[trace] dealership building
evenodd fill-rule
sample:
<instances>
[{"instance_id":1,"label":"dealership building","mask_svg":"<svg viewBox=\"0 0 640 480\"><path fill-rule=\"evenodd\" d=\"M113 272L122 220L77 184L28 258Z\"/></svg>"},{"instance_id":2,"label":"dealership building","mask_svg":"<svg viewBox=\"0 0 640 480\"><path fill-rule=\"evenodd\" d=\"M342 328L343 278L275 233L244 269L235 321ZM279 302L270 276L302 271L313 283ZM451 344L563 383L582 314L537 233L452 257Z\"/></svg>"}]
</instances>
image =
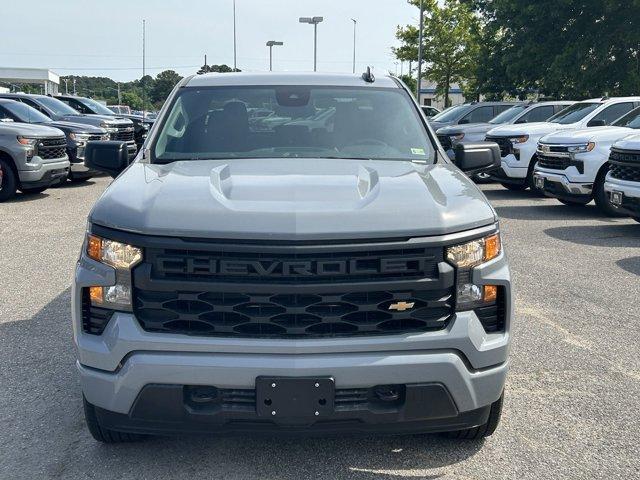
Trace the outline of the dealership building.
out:
<instances>
[{"instance_id":1,"label":"dealership building","mask_svg":"<svg viewBox=\"0 0 640 480\"><path fill-rule=\"evenodd\" d=\"M60 76L48 69L30 68L12 68L0 67L0 87L7 88L13 91L20 91L20 85L30 84L28 85L42 85L42 94L49 94L54 95L59 93Z\"/></svg>"}]
</instances>

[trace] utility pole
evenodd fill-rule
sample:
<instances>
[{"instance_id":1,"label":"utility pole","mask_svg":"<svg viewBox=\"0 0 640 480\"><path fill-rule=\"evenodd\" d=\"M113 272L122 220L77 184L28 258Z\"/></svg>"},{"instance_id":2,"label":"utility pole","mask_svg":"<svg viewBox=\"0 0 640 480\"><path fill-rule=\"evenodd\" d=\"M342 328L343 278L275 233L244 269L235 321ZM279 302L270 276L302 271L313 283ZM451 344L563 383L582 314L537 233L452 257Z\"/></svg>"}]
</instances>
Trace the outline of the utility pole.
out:
<instances>
[{"instance_id":1,"label":"utility pole","mask_svg":"<svg viewBox=\"0 0 640 480\"><path fill-rule=\"evenodd\" d=\"M65 83L65 94L68 95L68 79L66 78L64 79Z\"/></svg>"},{"instance_id":2,"label":"utility pole","mask_svg":"<svg viewBox=\"0 0 640 480\"><path fill-rule=\"evenodd\" d=\"M77 78L73 77L73 94L75 97L76 93L76 79Z\"/></svg>"},{"instance_id":3,"label":"utility pole","mask_svg":"<svg viewBox=\"0 0 640 480\"><path fill-rule=\"evenodd\" d=\"M417 77L416 98L419 104L420 102L421 76L422 74L422 59L423 51L422 53L423 43L424 14L423 1L424 0L420 0L420 10L419 31L418 42L419 40L418 51L418 68Z\"/></svg>"},{"instance_id":4,"label":"utility pole","mask_svg":"<svg viewBox=\"0 0 640 480\"><path fill-rule=\"evenodd\" d=\"M121 97L120 84L121 83L117 82L117 86L118 104L120 105L122 104Z\"/></svg>"},{"instance_id":5,"label":"utility pole","mask_svg":"<svg viewBox=\"0 0 640 480\"><path fill-rule=\"evenodd\" d=\"M233 57L233 68L234 72L237 71L237 51L236 28L236 4L235 0L233 0L233 52L234 50Z\"/></svg>"},{"instance_id":6,"label":"utility pole","mask_svg":"<svg viewBox=\"0 0 640 480\"><path fill-rule=\"evenodd\" d=\"M356 30L357 20L352 18L351 19L353 23L353 72L355 75L356 67Z\"/></svg>"}]
</instances>

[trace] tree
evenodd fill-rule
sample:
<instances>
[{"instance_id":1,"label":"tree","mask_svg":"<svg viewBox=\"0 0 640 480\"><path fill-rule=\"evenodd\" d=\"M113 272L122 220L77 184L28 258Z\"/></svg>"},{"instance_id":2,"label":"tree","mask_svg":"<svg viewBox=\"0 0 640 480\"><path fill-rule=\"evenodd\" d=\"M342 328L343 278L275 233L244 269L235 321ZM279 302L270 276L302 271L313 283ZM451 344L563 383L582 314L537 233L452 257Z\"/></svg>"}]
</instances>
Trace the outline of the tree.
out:
<instances>
[{"instance_id":1,"label":"tree","mask_svg":"<svg viewBox=\"0 0 640 480\"><path fill-rule=\"evenodd\" d=\"M124 105L128 105L131 109L136 110L142 110L143 106L142 98L135 92L131 91L128 91L121 94L121 98Z\"/></svg>"},{"instance_id":2,"label":"tree","mask_svg":"<svg viewBox=\"0 0 640 480\"><path fill-rule=\"evenodd\" d=\"M582 98L607 94L616 95L637 94L640 87L640 31L636 26L640 13L640 1L600 0L499 0L467 0L486 20L486 26L494 35L492 48L485 50L479 63L479 76L485 79L484 89L494 89L501 85L510 85L512 90L521 95L534 92L553 97Z\"/></svg>"},{"instance_id":3,"label":"tree","mask_svg":"<svg viewBox=\"0 0 640 480\"><path fill-rule=\"evenodd\" d=\"M214 72L221 73L240 72L241 70L236 68L235 70L231 67L225 64L217 65L209 65L205 64L198 70L197 74L201 74Z\"/></svg>"},{"instance_id":4,"label":"tree","mask_svg":"<svg viewBox=\"0 0 640 480\"><path fill-rule=\"evenodd\" d=\"M162 103L166 99L173 89L176 84L184 77L172 70L166 70L159 73L156 78L150 94L151 100L155 103Z\"/></svg>"},{"instance_id":5,"label":"tree","mask_svg":"<svg viewBox=\"0 0 640 480\"><path fill-rule=\"evenodd\" d=\"M425 8L423 39L423 59L426 64L425 78L436 82L436 96L444 97L446 107L451 104L449 94L452 84L457 83L463 85L467 84L475 95L474 72L474 62L477 58L479 49L478 40L481 26L470 5L459 0L445 0L442 6L435 0L424 0ZM410 25L405 27L398 27L396 36L403 44L393 50L398 59L407 61L416 60L418 56L418 28ZM418 6L420 0L408 0L412 4Z\"/></svg>"}]
</instances>

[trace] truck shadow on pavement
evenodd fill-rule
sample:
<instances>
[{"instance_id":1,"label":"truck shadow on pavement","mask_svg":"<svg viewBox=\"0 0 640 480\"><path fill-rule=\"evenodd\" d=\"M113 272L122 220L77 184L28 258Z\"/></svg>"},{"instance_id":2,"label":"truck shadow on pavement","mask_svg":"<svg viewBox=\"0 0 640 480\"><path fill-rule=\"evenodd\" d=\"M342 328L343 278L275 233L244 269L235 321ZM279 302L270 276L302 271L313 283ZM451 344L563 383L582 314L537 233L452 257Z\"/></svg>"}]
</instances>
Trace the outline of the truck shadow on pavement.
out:
<instances>
[{"instance_id":1,"label":"truck shadow on pavement","mask_svg":"<svg viewBox=\"0 0 640 480\"><path fill-rule=\"evenodd\" d=\"M493 206L500 217L517 220L549 221L564 220L570 221L583 220L590 220L597 219L606 222L614 222L617 220L606 216L598 210L595 205L589 205L582 207L567 206L562 204L552 204L545 202L544 204L534 205L510 206Z\"/></svg>"},{"instance_id":2,"label":"truck shadow on pavement","mask_svg":"<svg viewBox=\"0 0 640 480\"><path fill-rule=\"evenodd\" d=\"M488 200L527 200L535 202L543 202L547 197L529 190L519 191L513 191L506 189L491 189L481 188Z\"/></svg>"},{"instance_id":3,"label":"truck shadow on pavement","mask_svg":"<svg viewBox=\"0 0 640 480\"><path fill-rule=\"evenodd\" d=\"M70 316L70 289L66 289L29 319L13 319L0 324L0 418L5 418L0 434L0 478L85 478L107 479L120 478L259 478L395 478L406 475L423 478L438 478L444 474L441 468L458 463L476 454L485 445L483 441L464 442L449 440L433 435L389 436L349 436L318 438L278 438L254 436L236 436L226 437L204 436L156 437L140 443L102 446L91 438L84 424L79 386L75 369Z\"/></svg>"},{"instance_id":4,"label":"truck shadow on pavement","mask_svg":"<svg viewBox=\"0 0 640 480\"><path fill-rule=\"evenodd\" d=\"M556 239L570 242L581 245L604 247L640 247L640 225L635 224L596 225L568 226L548 228L542 231L547 235Z\"/></svg>"},{"instance_id":5,"label":"truck shadow on pavement","mask_svg":"<svg viewBox=\"0 0 640 480\"><path fill-rule=\"evenodd\" d=\"M640 277L640 256L636 257L631 257L619 260L616 263L619 267L628 272L636 275Z\"/></svg>"}]
</instances>

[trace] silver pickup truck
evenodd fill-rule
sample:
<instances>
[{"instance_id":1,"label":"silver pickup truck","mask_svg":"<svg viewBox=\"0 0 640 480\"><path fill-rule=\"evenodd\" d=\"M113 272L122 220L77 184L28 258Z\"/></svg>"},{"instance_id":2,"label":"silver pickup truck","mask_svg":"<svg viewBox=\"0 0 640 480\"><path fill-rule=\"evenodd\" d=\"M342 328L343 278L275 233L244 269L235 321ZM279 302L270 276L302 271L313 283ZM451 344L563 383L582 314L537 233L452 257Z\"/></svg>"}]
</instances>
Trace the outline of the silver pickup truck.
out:
<instances>
[{"instance_id":1,"label":"silver pickup truck","mask_svg":"<svg viewBox=\"0 0 640 480\"><path fill-rule=\"evenodd\" d=\"M45 190L51 185L60 181L68 175L70 164L66 151L67 142L64 133L59 129L45 126L8 122L0 122L0 203L13 197L17 190L27 193L37 193Z\"/></svg>"},{"instance_id":2,"label":"silver pickup truck","mask_svg":"<svg viewBox=\"0 0 640 480\"><path fill-rule=\"evenodd\" d=\"M173 91L136 160L129 166L124 143L100 142L87 145L86 164L117 177L90 212L86 238L76 269L72 297L74 335L87 424L94 438L103 442L129 441L151 434L250 430L305 433L344 432L446 432L458 439L490 436L498 425L508 364L512 301L509 267L501 245L497 213L467 175L500 165L498 144L480 143L457 146L456 165L447 156L407 88L393 76L376 79L368 71L363 76L311 74L250 74L200 75L184 79ZM283 120L258 128L249 119L254 108L268 108ZM316 117L324 109L332 111L332 122L306 123L302 120Z\"/></svg>"}]
</instances>

